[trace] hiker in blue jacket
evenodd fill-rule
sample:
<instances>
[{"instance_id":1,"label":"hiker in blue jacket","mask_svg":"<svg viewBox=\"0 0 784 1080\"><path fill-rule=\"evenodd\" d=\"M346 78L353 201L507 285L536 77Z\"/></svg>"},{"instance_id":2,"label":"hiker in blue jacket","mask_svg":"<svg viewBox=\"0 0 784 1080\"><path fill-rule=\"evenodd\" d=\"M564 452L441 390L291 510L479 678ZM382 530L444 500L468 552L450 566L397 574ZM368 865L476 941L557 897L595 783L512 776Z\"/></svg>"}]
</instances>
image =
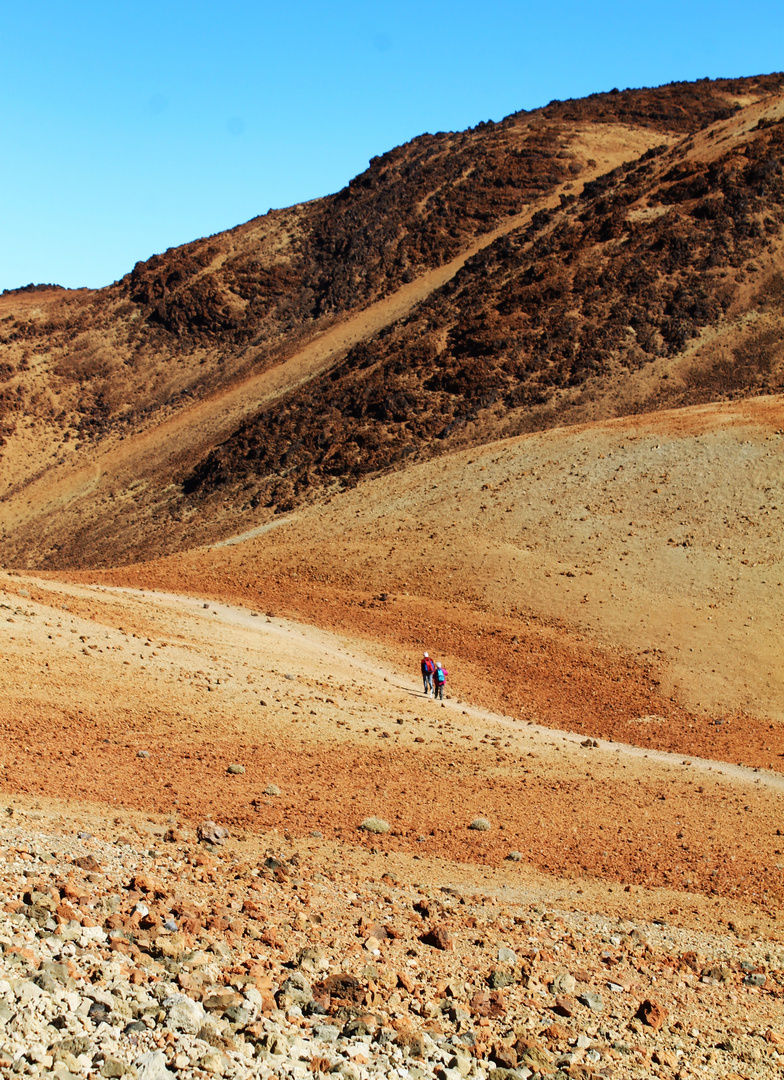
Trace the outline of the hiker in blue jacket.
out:
<instances>
[{"instance_id":1,"label":"hiker in blue jacket","mask_svg":"<svg viewBox=\"0 0 784 1080\"><path fill-rule=\"evenodd\" d=\"M433 678L434 682L434 698L443 700L444 696L444 689L446 680L448 673L442 666L440 662L437 661Z\"/></svg>"}]
</instances>

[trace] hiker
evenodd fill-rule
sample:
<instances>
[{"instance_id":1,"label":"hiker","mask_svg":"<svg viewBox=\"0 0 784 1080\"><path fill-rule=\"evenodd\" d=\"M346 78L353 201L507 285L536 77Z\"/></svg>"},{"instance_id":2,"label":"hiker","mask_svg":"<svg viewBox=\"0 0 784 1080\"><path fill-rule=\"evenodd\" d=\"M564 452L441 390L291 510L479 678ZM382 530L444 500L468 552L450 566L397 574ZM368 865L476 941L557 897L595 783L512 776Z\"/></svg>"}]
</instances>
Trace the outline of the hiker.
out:
<instances>
[{"instance_id":1,"label":"hiker","mask_svg":"<svg viewBox=\"0 0 784 1080\"><path fill-rule=\"evenodd\" d=\"M433 676L436 669L433 661L429 656L428 652L424 652L421 664L421 669L424 687L423 691L427 696L434 691L433 680Z\"/></svg>"},{"instance_id":2,"label":"hiker","mask_svg":"<svg viewBox=\"0 0 784 1080\"><path fill-rule=\"evenodd\" d=\"M433 678L434 680L434 698L443 700L444 696L444 688L448 672L442 666L440 662L437 662Z\"/></svg>"}]
</instances>

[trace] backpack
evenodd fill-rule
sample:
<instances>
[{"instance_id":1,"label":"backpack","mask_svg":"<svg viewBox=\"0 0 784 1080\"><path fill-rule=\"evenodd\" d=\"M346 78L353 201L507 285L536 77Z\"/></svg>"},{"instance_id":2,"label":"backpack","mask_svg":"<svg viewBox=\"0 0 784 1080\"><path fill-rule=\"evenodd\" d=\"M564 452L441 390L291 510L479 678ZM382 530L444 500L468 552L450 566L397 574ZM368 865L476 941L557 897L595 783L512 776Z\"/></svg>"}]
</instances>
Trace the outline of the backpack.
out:
<instances>
[{"instance_id":1,"label":"backpack","mask_svg":"<svg viewBox=\"0 0 784 1080\"><path fill-rule=\"evenodd\" d=\"M427 673L432 674L436 670L435 665L432 658L427 658L424 662L424 669Z\"/></svg>"},{"instance_id":2,"label":"backpack","mask_svg":"<svg viewBox=\"0 0 784 1080\"><path fill-rule=\"evenodd\" d=\"M435 679L437 683L442 684L446 681L447 672L442 668L436 668L435 673Z\"/></svg>"}]
</instances>

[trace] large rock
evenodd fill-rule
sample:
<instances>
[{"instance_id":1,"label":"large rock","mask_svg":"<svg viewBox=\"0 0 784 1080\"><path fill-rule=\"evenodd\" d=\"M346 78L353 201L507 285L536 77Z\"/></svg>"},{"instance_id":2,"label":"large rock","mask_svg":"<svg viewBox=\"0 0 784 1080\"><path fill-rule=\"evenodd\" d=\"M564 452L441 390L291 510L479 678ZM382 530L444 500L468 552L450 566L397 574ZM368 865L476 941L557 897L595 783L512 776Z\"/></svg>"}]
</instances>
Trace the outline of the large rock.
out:
<instances>
[{"instance_id":1,"label":"large rock","mask_svg":"<svg viewBox=\"0 0 784 1080\"><path fill-rule=\"evenodd\" d=\"M334 1001L338 1001L361 1006L365 998L366 991L364 986L355 976L345 973L337 973L329 976L317 985L316 989L320 995L328 995Z\"/></svg>"},{"instance_id":2,"label":"large rock","mask_svg":"<svg viewBox=\"0 0 784 1080\"><path fill-rule=\"evenodd\" d=\"M231 987L223 986L214 986L209 989L205 995L203 1002L204 1008L211 1012L218 1013L222 1013L229 1009L241 1007L243 1001L242 996L235 991Z\"/></svg>"},{"instance_id":3,"label":"large rock","mask_svg":"<svg viewBox=\"0 0 784 1080\"><path fill-rule=\"evenodd\" d=\"M277 1003L280 1008L284 1009L292 1005L305 1005L312 999L313 995L311 985L301 972L295 970L282 984L276 996Z\"/></svg>"},{"instance_id":4,"label":"large rock","mask_svg":"<svg viewBox=\"0 0 784 1080\"><path fill-rule=\"evenodd\" d=\"M513 984L515 980L513 972L507 969L499 968L495 968L490 974L488 978L488 984L491 989L502 989Z\"/></svg>"},{"instance_id":5,"label":"large rock","mask_svg":"<svg viewBox=\"0 0 784 1080\"><path fill-rule=\"evenodd\" d=\"M210 843L214 845L225 845L229 835L227 830L223 826L219 826L213 820L208 820L199 825L197 831L198 839L203 842Z\"/></svg>"},{"instance_id":6,"label":"large rock","mask_svg":"<svg viewBox=\"0 0 784 1080\"><path fill-rule=\"evenodd\" d=\"M405 1029L398 1032L394 1041L403 1051L412 1057L423 1058L425 1054L425 1044L423 1036L410 1030Z\"/></svg>"},{"instance_id":7,"label":"large rock","mask_svg":"<svg viewBox=\"0 0 784 1080\"><path fill-rule=\"evenodd\" d=\"M202 1070L213 1076L224 1076L229 1070L231 1066L231 1061L219 1050L214 1048L207 1051L201 1059L199 1063Z\"/></svg>"},{"instance_id":8,"label":"large rock","mask_svg":"<svg viewBox=\"0 0 784 1080\"><path fill-rule=\"evenodd\" d=\"M570 973L564 972L555 976L551 985L551 992L556 995L564 994L573 995L576 987L576 980Z\"/></svg>"},{"instance_id":9,"label":"large rock","mask_svg":"<svg viewBox=\"0 0 784 1080\"><path fill-rule=\"evenodd\" d=\"M443 924L436 924L428 932L421 937L422 942L436 949L443 951L452 951L455 947L455 941L453 936L447 927Z\"/></svg>"},{"instance_id":10,"label":"large rock","mask_svg":"<svg viewBox=\"0 0 784 1080\"><path fill-rule=\"evenodd\" d=\"M174 1080L175 1074L167 1068L165 1054L161 1051L157 1050L143 1054L134 1062L137 1073L137 1080Z\"/></svg>"},{"instance_id":11,"label":"large rock","mask_svg":"<svg viewBox=\"0 0 784 1080\"><path fill-rule=\"evenodd\" d=\"M586 991L577 998L581 1003L591 1010L597 1012L603 1011L604 1007L604 1003L600 995L592 991Z\"/></svg>"},{"instance_id":12,"label":"large rock","mask_svg":"<svg viewBox=\"0 0 784 1080\"><path fill-rule=\"evenodd\" d=\"M166 1000L164 1004L168 1026L174 1031L183 1032L188 1034L197 1035L203 1024L207 1015L202 1005L183 994L176 994Z\"/></svg>"},{"instance_id":13,"label":"large rock","mask_svg":"<svg viewBox=\"0 0 784 1080\"><path fill-rule=\"evenodd\" d=\"M637 1016L642 1022L656 1031L660 1030L667 1016L667 1011L660 1003L646 998L639 1006L637 1012Z\"/></svg>"}]
</instances>

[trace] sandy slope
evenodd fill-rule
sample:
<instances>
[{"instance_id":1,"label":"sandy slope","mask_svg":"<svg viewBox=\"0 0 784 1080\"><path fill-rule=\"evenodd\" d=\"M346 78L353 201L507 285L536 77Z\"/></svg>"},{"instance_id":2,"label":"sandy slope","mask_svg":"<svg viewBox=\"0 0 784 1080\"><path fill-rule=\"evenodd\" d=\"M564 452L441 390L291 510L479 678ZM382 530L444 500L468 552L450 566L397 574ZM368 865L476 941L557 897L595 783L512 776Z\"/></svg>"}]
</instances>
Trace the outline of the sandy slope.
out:
<instances>
[{"instance_id":1,"label":"sandy slope","mask_svg":"<svg viewBox=\"0 0 784 1080\"><path fill-rule=\"evenodd\" d=\"M781 637L784 614L781 445L784 410L778 397L731 405L703 407L533 435L454 455L363 484L320 505L302 510L247 540L103 575L104 580L190 591L196 581L213 596L240 598L381 641L393 652L435 642L482 700L496 708L613 738L780 768L784 690Z\"/></svg>"},{"instance_id":2,"label":"sandy slope","mask_svg":"<svg viewBox=\"0 0 784 1080\"><path fill-rule=\"evenodd\" d=\"M473 707L459 677L445 706L421 698L414 655L407 669L379 661L354 640L274 617L198 600L6 577L4 581L2 786L7 793L64 797L158 813L177 812L192 820L209 815L250 830L278 826L301 836L316 828L329 838L357 841L356 825L369 814L380 814L393 824L389 836L369 842L386 850L442 856L461 862L500 865L511 849L520 850L525 864L566 879L600 878L633 888L663 887L700 893L726 917L736 901L770 919L782 890L782 838L777 834L782 778L672 756L635 754L616 744L584 747L579 736L557 733ZM467 825L480 814L493 823L490 832L472 832ZM246 766L245 775L228 775L232 762ZM281 794L265 793L275 783Z\"/></svg>"}]
</instances>

